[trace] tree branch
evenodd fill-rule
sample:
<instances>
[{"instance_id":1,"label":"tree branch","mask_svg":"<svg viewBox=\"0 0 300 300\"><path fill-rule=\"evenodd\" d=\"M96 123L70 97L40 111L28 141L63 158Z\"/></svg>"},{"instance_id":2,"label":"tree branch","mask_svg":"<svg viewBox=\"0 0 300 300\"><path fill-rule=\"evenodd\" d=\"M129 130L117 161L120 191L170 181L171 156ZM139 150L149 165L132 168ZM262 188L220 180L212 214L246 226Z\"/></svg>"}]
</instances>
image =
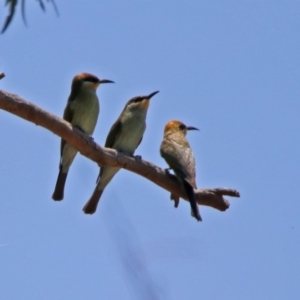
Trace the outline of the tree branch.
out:
<instances>
[{"instance_id":1,"label":"tree branch","mask_svg":"<svg viewBox=\"0 0 300 300\"><path fill-rule=\"evenodd\" d=\"M73 146L83 155L87 157L102 166L117 166L141 175L161 187L186 200L187 200L186 194L174 175L169 174L163 169L147 161L130 157L118 152L114 149L104 148L100 146L92 139L79 130L72 127L70 123L40 108L16 95L0 90L0 108L47 129L64 139ZM217 188L213 189L199 189L195 191L198 204L209 206L219 210L224 211L229 208L230 204L223 196L240 197L239 192L233 189L225 188Z\"/></svg>"}]
</instances>

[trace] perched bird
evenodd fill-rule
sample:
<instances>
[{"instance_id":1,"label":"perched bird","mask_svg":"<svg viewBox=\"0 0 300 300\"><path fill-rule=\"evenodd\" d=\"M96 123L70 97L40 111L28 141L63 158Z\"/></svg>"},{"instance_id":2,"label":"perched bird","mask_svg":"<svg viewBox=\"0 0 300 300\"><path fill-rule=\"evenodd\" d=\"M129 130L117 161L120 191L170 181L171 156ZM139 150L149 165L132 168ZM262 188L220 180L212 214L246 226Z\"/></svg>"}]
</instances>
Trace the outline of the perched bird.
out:
<instances>
[{"instance_id":1,"label":"perched bird","mask_svg":"<svg viewBox=\"0 0 300 300\"><path fill-rule=\"evenodd\" d=\"M99 79L94 75L87 73L80 73L73 78L70 95L63 115L63 119L71 123L73 127L77 128L89 135L93 133L96 125L100 109L99 102L96 92L98 85L105 83L113 83L113 81L104 79ZM52 196L53 200L62 200L64 196L64 188L69 169L78 151L72 146L62 139L61 141L60 156L59 172L54 192Z\"/></svg>"},{"instance_id":2,"label":"perched bird","mask_svg":"<svg viewBox=\"0 0 300 300\"><path fill-rule=\"evenodd\" d=\"M125 106L119 117L113 125L110 130L105 143L105 147L112 148L129 155L133 155L136 149L141 142L146 128L146 118L150 100L159 91L155 91L147 96L137 96L128 101ZM99 200L105 188L114 176L120 169L119 167L101 167L95 190L89 200L83 208L84 213L88 214L92 214L96 211Z\"/></svg>"},{"instance_id":3,"label":"perched bird","mask_svg":"<svg viewBox=\"0 0 300 300\"><path fill-rule=\"evenodd\" d=\"M160 147L160 154L166 161L169 166L174 172L179 181L181 182L185 190L190 203L192 215L199 221L202 221L199 211L197 203L195 198L194 189L197 189L196 184L195 175L196 177L195 166L195 161L193 153L187 140L186 135L188 130L200 130L194 127L188 126L179 121L173 120L167 123L164 130L164 137ZM179 198L171 193L171 199L175 200L175 208L178 204Z\"/></svg>"}]
</instances>

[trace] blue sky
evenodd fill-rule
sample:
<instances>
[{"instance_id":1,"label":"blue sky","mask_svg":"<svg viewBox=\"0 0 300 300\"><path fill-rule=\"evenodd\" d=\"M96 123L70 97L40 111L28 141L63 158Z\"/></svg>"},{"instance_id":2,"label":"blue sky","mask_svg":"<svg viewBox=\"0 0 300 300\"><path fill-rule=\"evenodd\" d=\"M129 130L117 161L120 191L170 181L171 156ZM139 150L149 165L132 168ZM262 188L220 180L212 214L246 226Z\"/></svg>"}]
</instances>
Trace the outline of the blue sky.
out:
<instances>
[{"instance_id":1,"label":"blue sky","mask_svg":"<svg viewBox=\"0 0 300 300\"><path fill-rule=\"evenodd\" d=\"M124 170L118 173L103 194L97 213L92 216L85 216L81 210L94 188L99 167L81 155L77 156L69 173L63 202L58 203L51 200L58 170L59 152L59 138L52 133L0 110L1 167L0 236L0 294L3 299L233 299L299 299L300 289L300 194L299 190L300 138L299 128L300 62L300 3L296 1L93 1L56 1L61 15L57 18L50 4L45 15L34 1L26 1L28 28L24 26L19 11L5 34L0 36L0 70L7 75L0 83L0 88L19 95L58 116L62 116L73 75L83 71L90 72L102 78L114 80L117 84L101 86L98 92L102 109L93 138L103 146L108 131L129 98L161 90L151 101L144 138L136 153L162 167L167 166L158 153L164 126L170 119L177 119L202 130L188 135L197 162L197 182L199 187L230 187L240 190L241 199L232 198L230 208L224 213L201 205L202 224L190 217L190 205L183 200L175 210L168 193L143 178ZM4 20L7 12L3 7L0 13L0 20Z\"/></svg>"}]
</instances>

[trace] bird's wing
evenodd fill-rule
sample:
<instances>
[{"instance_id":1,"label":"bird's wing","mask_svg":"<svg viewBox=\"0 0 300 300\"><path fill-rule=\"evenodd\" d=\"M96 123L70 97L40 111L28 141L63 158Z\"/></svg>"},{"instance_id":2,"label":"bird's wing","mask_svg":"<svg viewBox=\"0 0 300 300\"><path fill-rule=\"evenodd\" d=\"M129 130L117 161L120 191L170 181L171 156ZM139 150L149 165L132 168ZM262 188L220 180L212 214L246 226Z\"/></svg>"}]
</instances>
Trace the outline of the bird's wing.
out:
<instances>
[{"instance_id":1,"label":"bird's wing","mask_svg":"<svg viewBox=\"0 0 300 300\"><path fill-rule=\"evenodd\" d=\"M71 108L71 102L73 101L76 99L72 100L72 97L70 96L67 103L65 110L64 109L63 119L70 123L72 122L73 116L73 110ZM61 140L61 146L60 151L62 157L62 155L63 149L66 142L62 139Z\"/></svg>"},{"instance_id":2,"label":"bird's wing","mask_svg":"<svg viewBox=\"0 0 300 300\"><path fill-rule=\"evenodd\" d=\"M67 105L64 111L63 118L65 120L69 122L70 123L72 122L73 116L73 110L71 108L70 102L68 101Z\"/></svg>"},{"instance_id":3,"label":"bird's wing","mask_svg":"<svg viewBox=\"0 0 300 300\"><path fill-rule=\"evenodd\" d=\"M116 138L117 138L118 134L120 134L122 128L122 124L120 120L118 119L112 126L110 130L106 139L105 146L105 147L109 148L113 148L114 143Z\"/></svg>"},{"instance_id":4,"label":"bird's wing","mask_svg":"<svg viewBox=\"0 0 300 300\"><path fill-rule=\"evenodd\" d=\"M76 95L78 94L78 89L73 90L73 88L71 92L71 93L67 101L67 104L65 110L64 109L63 119L71 123L73 118L73 114L74 112L71 105L73 104L76 99Z\"/></svg>"},{"instance_id":5,"label":"bird's wing","mask_svg":"<svg viewBox=\"0 0 300 300\"><path fill-rule=\"evenodd\" d=\"M185 178L185 179L192 187L196 189L197 188L195 179L196 177L195 163L195 159L192 151L190 147L189 147L185 149L185 154L182 158L182 163L184 164L185 168L184 167L186 177Z\"/></svg>"},{"instance_id":6,"label":"bird's wing","mask_svg":"<svg viewBox=\"0 0 300 300\"><path fill-rule=\"evenodd\" d=\"M109 148L113 148L114 142L118 135L119 134L120 134L122 128L122 124L120 120L118 118L117 120L112 126L110 130L106 139L105 146L105 147ZM104 168L102 167L101 166L100 171L96 182L98 182L103 172Z\"/></svg>"}]
</instances>

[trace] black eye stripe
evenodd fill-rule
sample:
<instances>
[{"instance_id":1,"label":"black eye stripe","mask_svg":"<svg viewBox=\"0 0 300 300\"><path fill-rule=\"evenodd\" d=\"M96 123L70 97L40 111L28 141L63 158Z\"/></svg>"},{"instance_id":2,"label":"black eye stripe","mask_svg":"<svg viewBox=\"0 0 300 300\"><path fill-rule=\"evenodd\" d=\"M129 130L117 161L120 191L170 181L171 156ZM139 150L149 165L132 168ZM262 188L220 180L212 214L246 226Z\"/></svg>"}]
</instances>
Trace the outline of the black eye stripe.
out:
<instances>
[{"instance_id":1,"label":"black eye stripe","mask_svg":"<svg viewBox=\"0 0 300 300\"><path fill-rule=\"evenodd\" d=\"M180 124L179 127L180 130L182 130L186 129L186 126L184 124Z\"/></svg>"},{"instance_id":2,"label":"black eye stripe","mask_svg":"<svg viewBox=\"0 0 300 300\"><path fill-rule=\"evenodd\" d=\"M132 103L137 103L143 100L143 98L141 97L136 97L132 99L129 101Z\"/></svg>"},{"instance_id":3,"label":"black eye stripe","mask_svg":"<svg viewBox=\"0 0 300 300\"><path fill-rule=\"evenodd\" d=\"M100 80L96 77L91 77L93 76L85 78L84 82L85 81L86 81L94 83L98 83L99 81Z\"/></svg>"}]
</instances>

